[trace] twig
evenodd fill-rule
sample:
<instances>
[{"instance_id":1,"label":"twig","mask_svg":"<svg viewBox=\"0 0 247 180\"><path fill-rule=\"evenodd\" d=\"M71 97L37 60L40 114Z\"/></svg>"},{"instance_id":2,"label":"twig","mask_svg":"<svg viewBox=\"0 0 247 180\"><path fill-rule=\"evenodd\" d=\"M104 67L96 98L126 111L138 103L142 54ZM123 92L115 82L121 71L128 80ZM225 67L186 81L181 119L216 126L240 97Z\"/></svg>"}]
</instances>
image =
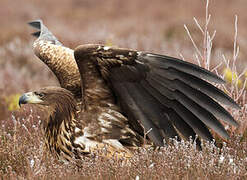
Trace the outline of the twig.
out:
<instances>
[{"instance_id":1,"label":"twig","mask_svg":"<svg viewBox=\"0 0 247 180\"><path fill-rule=\"evenodd\" d=\"M203 57L197 46L194 41L191 35L189 30L185 24L184 23L184 28L185 28L188 35L194 47L201 58L203 59Z\"/></svg>"}]
</instances>

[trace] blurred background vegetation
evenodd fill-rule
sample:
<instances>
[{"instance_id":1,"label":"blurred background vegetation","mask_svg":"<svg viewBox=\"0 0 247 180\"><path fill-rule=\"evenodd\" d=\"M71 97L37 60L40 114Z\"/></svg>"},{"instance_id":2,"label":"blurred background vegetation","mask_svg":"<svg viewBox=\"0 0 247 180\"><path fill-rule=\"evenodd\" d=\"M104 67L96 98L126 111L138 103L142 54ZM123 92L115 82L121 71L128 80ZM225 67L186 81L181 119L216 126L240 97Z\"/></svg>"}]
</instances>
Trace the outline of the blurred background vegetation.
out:
<instances>
[{"instance_id":1,"label":"blurred background vegetation","mask_svg":"<svg viewBox=\"0 0 247 180\"><path fill-rule=\"evenodd\" d=\"M36 19L42 19L47 26L60 41L66 46L73 48L80 44L91 43L98 43L159 53L184 59L197 64L196 51L184 27L184 23L188 28L194 41L200 50L205 50L204 36L193 20L194 16L204 29L205 21L205 11L206 1L192 0L121 0L14 0L0 0L0 99L0 135L1 139L0 146L0 175L9 172L9 167L22 174L35 173L31 171L18 170L19 167L26 166L26 159L22 152L26 153L29 158L35 150L31 153L27 150L31 142L33 147L40 148L40 144L29 138L33 137L41 141L39 128L35 129L39 124L40 112L33 110L30 105L20 111L17 103L20 94L41 87L51 85L58 85L57 81L49 69L32 53L32 44L34 39L30 34L35 31L26 23ZM211 34L216 30L211 53L210 70L223 62L217 70L230 84L225 87L221 87L229 93L238 94L239 89L246 86L245 81L247 74L245 70L247 63L247 33L246 29L247 25L246 0L211 0L209 6L209 12L211 16L207 29ZM241 132L241 138L246 140L247 132L245 90L240 93L241 97L234 97L243 107L240 113L230 110L241 125L237 132ZM235 15L238 15L238 29L237 44L240 48L236 63L233 65L233 59L235 27L234 28ZM19 149L8 143L19 141L24 141ZM229 68L224 62L223 55L229 62ZM229 133L234 134L237 130L229 128ZM19 165L11 166L18 161ZM26 136L18 140L19 136ZM236 146L232 141L232 147ZM34 177L30 175L25 177Z\"/></svg>"}]
</instances>

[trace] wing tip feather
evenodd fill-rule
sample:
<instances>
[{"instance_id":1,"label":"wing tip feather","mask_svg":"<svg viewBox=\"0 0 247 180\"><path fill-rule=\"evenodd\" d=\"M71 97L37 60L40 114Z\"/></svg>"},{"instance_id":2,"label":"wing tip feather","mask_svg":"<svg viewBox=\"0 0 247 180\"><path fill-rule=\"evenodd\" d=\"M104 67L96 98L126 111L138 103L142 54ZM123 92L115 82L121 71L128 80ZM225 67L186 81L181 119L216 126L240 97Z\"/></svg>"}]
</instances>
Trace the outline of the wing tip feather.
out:
<instances>
[{"instance_id":1,"label":"wing tip feather","mask_svg":"<svg viewBox=\"0 0 247 180\"><path fill-rule=\"evenodd\" d=\"M38 19L36 20L34 20L27 23L29 25L34 28L38 29L39 31L41 28L42 23L43 24L42 20Z\"/></svg>"},{"instance_id":2,"label":"wing tip feather","mask_svg":"<svg viewBox=\"0 0 247 180\"><path fill-rule=\"evenodd\" d=\"M155 59L160 62L160 59L165 59L163 60L171 61L175 62L174 67L173 65L170 67L173 67L184 72L189 72L186 70L189 70L190 72L188 73L193 75L193 73L191 71L192 69L198 76L199 74L200 78L205 79L211 82L217 83L218 84L222 84L226 83L225 80L220 77L214 73L202 67L192 63L173 57L157 54L151 53L139 52L139 54L138 55L148 59L148 57L154 58ZM177 67L175 65L175 64L179 65L179 64L184 66Z\"/></svg>"}]
</instances>

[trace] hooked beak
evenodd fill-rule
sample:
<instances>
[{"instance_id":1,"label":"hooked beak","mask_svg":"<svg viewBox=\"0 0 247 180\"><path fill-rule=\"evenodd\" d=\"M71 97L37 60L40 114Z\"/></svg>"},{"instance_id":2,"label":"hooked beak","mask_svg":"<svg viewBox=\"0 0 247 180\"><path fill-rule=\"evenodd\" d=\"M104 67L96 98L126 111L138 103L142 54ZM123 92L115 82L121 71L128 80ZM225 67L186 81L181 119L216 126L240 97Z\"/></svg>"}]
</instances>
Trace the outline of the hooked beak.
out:
<instances>
[{"instance_id":1,"label":"hooked beak","mask_svg":"<svg viewBox=\"0 0 247 180\"><path fill-rule=\"evenodd\" d=\"M22 104L26 104L28 102L28 98L24 93L19 99L19 106L20 108Z\"/></svg>"},{"instance_id":2,"label":"hooked beak","mask_svg":"<svg viewBox=\"0 0 247 180\"><path fill-rule=\"evenodd\" d=\"M42 102L42 100L36 95L32 92L30 92L23 94L19 99L19 106L21 107L22 104L34 104Z\"/></svg>"}]
</instances>

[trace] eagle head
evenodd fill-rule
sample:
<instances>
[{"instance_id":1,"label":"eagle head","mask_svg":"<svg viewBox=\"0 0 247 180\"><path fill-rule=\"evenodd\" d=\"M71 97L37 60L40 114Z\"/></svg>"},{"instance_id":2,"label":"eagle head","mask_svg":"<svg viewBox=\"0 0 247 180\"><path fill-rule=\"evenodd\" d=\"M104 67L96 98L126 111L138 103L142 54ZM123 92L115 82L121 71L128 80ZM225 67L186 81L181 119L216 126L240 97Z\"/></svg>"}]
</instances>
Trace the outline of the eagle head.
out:
<instances>
[{"instance_id":1,"label":"eagle head","mask_svg":"<svg viewBox=\"0 0 247 180\"><path fill-rule=\"evenodd\" d=\"M76 100L71 92L63 88L59 87L47 87L36 91L24 93L19 99L19 105L26 104L33 104L37 105L45 111L45 116L42 120L45 138L47 147L52 151L50 152L56 152L59 156L62 150L63 150L68 160L71 155L70 149L71 143L68 143L71 132L73 129L73 125L72 121L73 121L76 115L77 109L77 104Z\"/></svg>"},{"instance_id":2,"label":"eagle head","mask_svg":"<svg viewBox=\"0 0 247 180\"><path fill-rule=\"evenodd\" d=\"M52 106L65 105L64 103L74 104L75 102L75 100L73 94L69 91L63 88L57 87L46 87L39 90L25 93L19 98L19 106L21 106L23 104L36 104L46 106Z\"/></svg>"},{"instance_id":3,"label":"eagle head","mask_svg":"<svg viewBox=\"0 0 247 180\"><path fill-rule=\"evenodd\" d=\"M69 91L63 88L59 87L46 87L39 90L31 92L24 93L19 99L19 107L23 104L34 104L39 106L39 108L44 109L46 112L48 116L45 120L45 125L49 124L51 120L52 122L56 124L60 125L63 120L69 120L76 113L77 109L77 104L75 99L72 93Z\"/></svg>"}]
</instances>

